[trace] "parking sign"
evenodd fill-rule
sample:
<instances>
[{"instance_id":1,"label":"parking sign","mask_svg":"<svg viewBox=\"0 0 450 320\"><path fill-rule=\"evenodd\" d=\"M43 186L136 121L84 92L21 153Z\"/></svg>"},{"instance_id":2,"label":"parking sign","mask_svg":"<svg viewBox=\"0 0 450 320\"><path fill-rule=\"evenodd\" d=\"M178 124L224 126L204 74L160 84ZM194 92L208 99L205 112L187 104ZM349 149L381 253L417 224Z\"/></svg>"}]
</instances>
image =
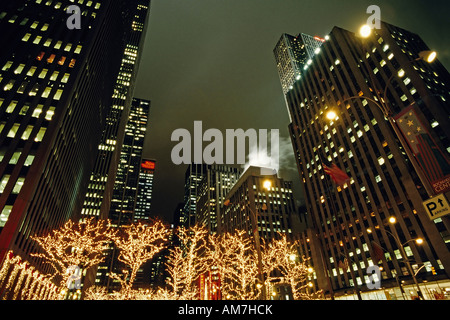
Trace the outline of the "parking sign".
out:
<instances>
[{"instance_id":1,"label":"parking sign","mask_svg":"<svg viewBox=\"0 0 450 320\"><path fill-rule=\"evenodd\" d=\"M444 194L442 194L423 202L424 207L429 216L431 220L434 220L449 214L450 212L450 207L448 202Z\"/></svg>"}]
</instances>

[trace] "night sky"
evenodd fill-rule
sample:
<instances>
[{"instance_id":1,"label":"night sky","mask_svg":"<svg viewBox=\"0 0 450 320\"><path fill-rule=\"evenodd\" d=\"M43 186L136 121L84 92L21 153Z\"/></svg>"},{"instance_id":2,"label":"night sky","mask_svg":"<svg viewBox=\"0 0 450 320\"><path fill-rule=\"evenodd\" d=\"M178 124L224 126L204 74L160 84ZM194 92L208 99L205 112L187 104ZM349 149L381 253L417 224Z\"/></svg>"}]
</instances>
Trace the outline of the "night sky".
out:
<instances>
[{"instance_id":1,"label":"night sky","mask_svg":"<svg viewBox=\"0 0 450 320\"><path fill-rule=\"evenodd\" d=\"M358 0L152 0L150 18L134 96L152 101L144 157L157 159L152 205L152 214L170 221L177 203L183 201L185 165L176 166L172 163L170 153L176 143L171 141L171 134L177 128L187 128L193 135L193 121L203 120L203 130L216 127L225 133L225 129L279 129L284 142L281 177L294 182L297 198L301 199L301 188L287 128L289 121L273 54L273 50L282 33L294 34L303 33L324 37L336 26L356 32L369 16L366 12L368 5L378 5L381 9L381 19L387 22L419 34L431 49L438 51L438 59L450 70L449 24L450 4L449 0L398 0L392 1Z\"/></svg>"}]
</instances>

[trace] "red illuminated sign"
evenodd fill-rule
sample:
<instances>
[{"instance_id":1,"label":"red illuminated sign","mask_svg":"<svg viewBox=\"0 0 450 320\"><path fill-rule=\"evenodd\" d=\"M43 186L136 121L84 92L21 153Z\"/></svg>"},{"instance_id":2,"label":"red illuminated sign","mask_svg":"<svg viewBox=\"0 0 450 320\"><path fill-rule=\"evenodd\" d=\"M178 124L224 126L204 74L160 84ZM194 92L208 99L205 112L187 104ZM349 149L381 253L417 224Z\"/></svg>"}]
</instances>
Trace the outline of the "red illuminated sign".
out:
<instances>
[{"instance_id":1,"label":"red illuminated sign","mask_svg":"<svg viewBox=\"0 0 450 320\"><path fill-rule=\"evenodd\" d=\"M141 163L141 167L144 169L154 170L155 168L155 162L147 160L145 160L145 161Z\"/></svg>"},{"instance_id":2,"label":"red illuminated sign","mask_svg":"<svg viewBox=\"0 0 450 320\"><path fill-rule=\"evenodd\" d=\"M322 42L325 42L326 40L317 36L315 36L314 39Z\"/></svg>"}]
</instances>

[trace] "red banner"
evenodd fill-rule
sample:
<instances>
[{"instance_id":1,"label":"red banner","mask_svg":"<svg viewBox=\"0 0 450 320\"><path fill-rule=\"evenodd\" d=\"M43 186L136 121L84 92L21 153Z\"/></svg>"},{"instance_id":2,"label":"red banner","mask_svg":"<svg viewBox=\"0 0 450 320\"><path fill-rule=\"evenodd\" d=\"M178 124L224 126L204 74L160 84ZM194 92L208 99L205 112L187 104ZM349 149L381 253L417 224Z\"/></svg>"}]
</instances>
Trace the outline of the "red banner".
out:
<instances>
[{"instance_id":1,"label":"red banner","mask_svg":"<svg viewBox=\"0 0 450 320\"><path fill-rule=\"evenodd\" d=\"M409 145L410 149L413 153L423 172L434 191L437 194L443 193L450 190L450 159L447 153L442 151L438 146L426 127L420 120L413 106L410 106L404 110L395 117L398 126Z\"/></svg>"}]
</instances>

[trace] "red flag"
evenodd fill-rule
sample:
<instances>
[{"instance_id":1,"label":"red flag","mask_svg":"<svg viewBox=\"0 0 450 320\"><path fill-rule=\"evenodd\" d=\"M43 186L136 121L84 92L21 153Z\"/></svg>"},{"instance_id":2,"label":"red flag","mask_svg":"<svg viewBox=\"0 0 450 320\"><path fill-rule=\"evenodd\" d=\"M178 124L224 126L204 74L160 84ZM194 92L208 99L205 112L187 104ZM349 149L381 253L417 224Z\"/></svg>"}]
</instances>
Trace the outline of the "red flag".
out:
<instances>
[{"instance_id":1,"label":"red flag","mask_svg":"<svg viewBox=\"0 0 450 320\"><path fill-rule=\"evenodd\" d=\"M372 258L375 265L379 263L383 258L384 256L384 251L382 247L378 244L376 242L372 241L373 256Z\"/></svg>"},{"instance_id":2,"label":"red flag","mask_svg":"<svg viewBox=\"0 0 450 320\"><path fill-rule=\"evenodd\" d=\"M347 271L349 266L348 261L347 257L346 259L345 257L344 261L340 260L338 266L339 264L339 268L344 269L342 270Z\"/></svg>"},{"instance_id":3,"label":"red flag","mask_svg":"<svg viewBox=\"0 0 450 320\"><path fill-rule=\"evenodd\" d=\"M349 176L336 165L333 163L329 166L323 164L324 170L332 179L336 184L340 186L346 183L350 178Z\"/></svg>"}]
</instances>

